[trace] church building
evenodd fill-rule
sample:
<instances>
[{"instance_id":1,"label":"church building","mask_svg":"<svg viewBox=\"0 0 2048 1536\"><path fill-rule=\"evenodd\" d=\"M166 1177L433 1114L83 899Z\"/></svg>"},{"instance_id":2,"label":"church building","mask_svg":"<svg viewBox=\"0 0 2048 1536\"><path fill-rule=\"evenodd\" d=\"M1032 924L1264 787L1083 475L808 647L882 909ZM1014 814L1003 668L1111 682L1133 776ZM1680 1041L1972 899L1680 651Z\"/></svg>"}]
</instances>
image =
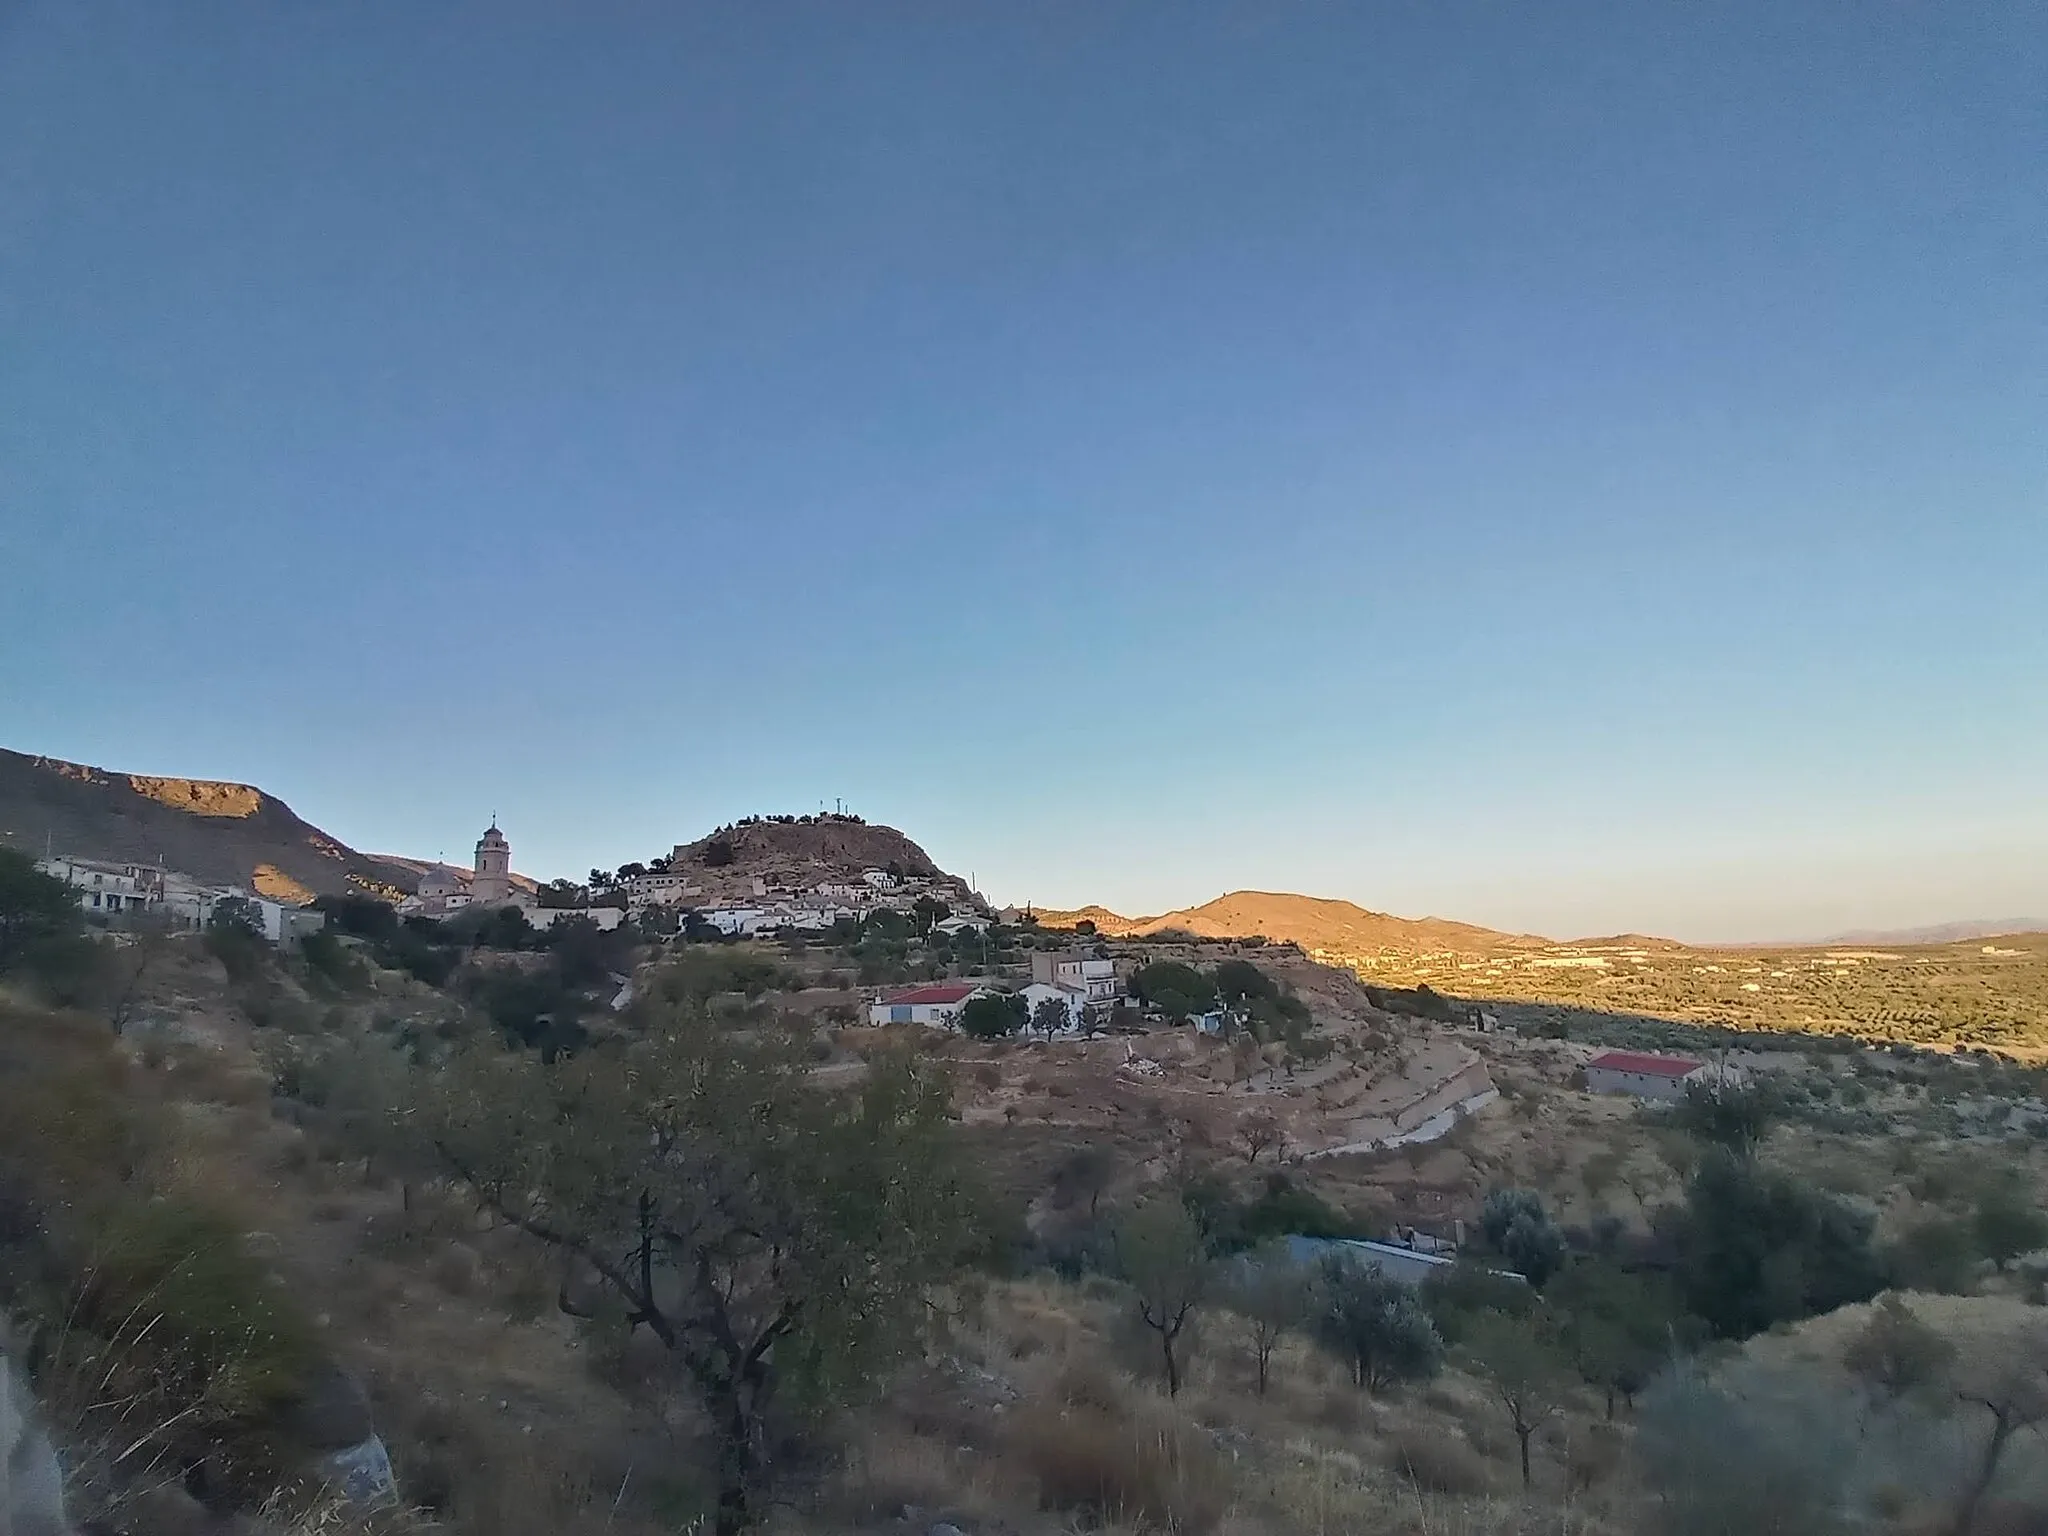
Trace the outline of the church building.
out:
<instances>
[{"instance_id":1,"label":"church building","mask_svg":"<svg viewBox=\"0 0 2048 1536\"><path fill-rule=\"evenodd\" d=\"M431 865L423 876L415 895L399 905L399 913L437 918L451 916L470 907L533 906L533 897L512 884L509 842L493 820L475 847L473 872L438 863Z\"/></svg>"}]
</instances>

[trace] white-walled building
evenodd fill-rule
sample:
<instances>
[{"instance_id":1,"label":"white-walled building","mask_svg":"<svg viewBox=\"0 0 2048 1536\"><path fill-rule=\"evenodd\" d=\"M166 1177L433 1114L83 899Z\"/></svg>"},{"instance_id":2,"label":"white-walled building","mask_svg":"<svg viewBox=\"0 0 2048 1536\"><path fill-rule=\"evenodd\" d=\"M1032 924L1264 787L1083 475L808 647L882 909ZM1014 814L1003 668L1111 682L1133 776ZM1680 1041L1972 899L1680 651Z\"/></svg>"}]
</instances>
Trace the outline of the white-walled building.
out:
<instances>
[{"instance_id":1,"label":"white-walled building","mask_svg":"<svg viewBox=\"0 0 2048 1536\"><path fill-rule=\"evenodd\" d=\"M972 998L991 989L972 983L940 983L907 990L881 998L869 1006L870 1024L914 1024L945 1028L956 1028L958 1016Z\"/></svg>"},{"instance_id":2,"label":"white-walled building","mask_svg":"<svg viewBox=\"0 0 2048 1536\"><path fill-rule=\"evenodd\" d=\"M159 867L61 856L37 861L39 871L65 881L76 893L80 908L90 915L108 917L148 912L162 900L164 873Z\"/></svg>"},{"instance_id":3,"label":"white-walled building","mask_svg":"<svg viewBox=\"0 0 2048 1536\"><path fill-rule=\"evenodd\" d=\"M662 871L634 877L627 882L626 891L631 908L637 909L649 905L673 906L686 904L690 897L701 893L701 888L686 875L672 871Z\"/></svg>"},{"instance_id":4,"label":"white-walled building","mask_svg":"<svg viewBox=\"0 0 2048 1536\"><path fill-rule=\"evenodd\" d=\"M530 911L537 905L533 893L514 884L511 874L509 843L494 819L476 845L473 871L437 862L429 866L414 894L396 907L401 916L417 915L437 919L450 917L473 906L490 907L513 905Z\"/></svg>"},{"instance_id":5,"label":"white-walled building","mask_svg":"<svg viewBox=\"0 0 2048 1536\"><path fill-rule=\"evenodd\" d=\"M324 928L326 920L325 914L310 908L276 901L259 895L246 897L259 911L264 937L274 944L287 945Z\"/></svg>"},{"instance_id":6,"label":"white-walled building","mask_svg":"<svg viewBox=\"0 0 2048 1536\"><path fill-rule=\"evenodd\" d=\"M1585 1066L1588 1091L1606 1094L1625 1094L1649 1100L1682 1100L1689 1085L1705 1079L1709 1070L1706 1064L1693 1058L1609 1050L1590 1059Z\"/></svg>"},{"instance_id":7,"label":"white-walled building","mask_svg":"<svg viewBox=\"0 0 2048 1536\"><path fill-rule=\"evenodd\" d=\"M1049 1000L1057 1000L1066 1010L1067 1030L1078 1031L1083 1027L1087 999L1076 990L1033 981L1018 991L1025 1000L1030 1010L1030 1017L1035 1022L1040 1005Z\"/></svg>"},{"instance_id":8,"label":"white-walled building","mask_svg":"<svg viewBox=\"0 0 2048 1536\"><path fill-rule=\"evenodd\" d=\"M1049 951L1033 951L1031 955L1032 982L1067 988L1079 992L1086 1002L1106 1002L1115 997L1119 989L1114 962L1110 959Z\"/></svg>"}]
</instances>

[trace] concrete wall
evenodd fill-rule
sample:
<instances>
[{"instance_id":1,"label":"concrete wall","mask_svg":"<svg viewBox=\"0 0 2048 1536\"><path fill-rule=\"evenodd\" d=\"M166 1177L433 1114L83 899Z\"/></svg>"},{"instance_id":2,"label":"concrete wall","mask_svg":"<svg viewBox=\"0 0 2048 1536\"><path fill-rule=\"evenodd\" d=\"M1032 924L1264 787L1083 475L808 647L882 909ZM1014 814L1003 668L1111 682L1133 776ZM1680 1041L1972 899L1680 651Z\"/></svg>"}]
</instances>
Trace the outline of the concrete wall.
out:
<instances>
[{"instance_id":1,"label":"concrete wall","mask_svg":"<svg viewBox=\"0 0 2048 1536\"><path fill-rule=\"evenodd\" d=\"M1704 1069L1698 1069L1684 1078L1673 1078L1665 1075L1619 1071L1615 1069L1589 1066L1586 1070L1587 1088L1593 1093L1629 1095L1640 1098L1662 1101L1676 1101L1684 1098L1689 1084L1699 1079Z\"/></svg>"}]
</instances>

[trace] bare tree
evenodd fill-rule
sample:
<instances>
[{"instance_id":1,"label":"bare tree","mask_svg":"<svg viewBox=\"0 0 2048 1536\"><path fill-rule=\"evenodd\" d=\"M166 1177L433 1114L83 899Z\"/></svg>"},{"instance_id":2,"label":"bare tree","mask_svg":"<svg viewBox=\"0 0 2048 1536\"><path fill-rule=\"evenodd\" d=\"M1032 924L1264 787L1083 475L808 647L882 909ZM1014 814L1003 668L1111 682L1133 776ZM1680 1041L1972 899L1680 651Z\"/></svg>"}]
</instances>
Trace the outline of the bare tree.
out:
<instances>
[{"instance_id":1,"label":"bare tree","mask_svg":"<svg viewBox=\"0 0 2048 1536\"><path fill-rule=\"evenodd\" d=\"M1245 1152L1247 1162L1255 1166L1260 1155L1269 1148L1275 1151L1276 1160L1283 1154L1286 1137L1285 1128L1270 1110L1258 1110L1244 1117L1238 1124L1238 1139Z\"/></svg>"},{"instance_id":2,"label":"bare tree","mask_svg":"<svg viewBox=\"0 0 2048 1536\"><path fill-rule=\"evenodd\" d=\"M1136 1301L1142 1322L1158 1336L1169 1396L1177 1395L1181 1381L1181 1362L1176 1350L1189 1320L1209 1289L1213 1268L1201 1231L1183 1202L1171 1194L1152 1197L1120 1222L1115 1233L1115 1250L1119 1268Z\"/></svg>"},{"instance_id":3,"label":"bare tree","mask_svg":"<svg viewBox=\"0 0 2048 1536\"><path fill-rule=\"evenodd\" d=\"M1283 1337L1305 1328L1309 1319L1312 1289L1309 1275L1289 1257L1283 1245L1269 1245L1239 1261L1223 1291L1223 1303L1246 1322L1257 1369L1257 1394L1264 1398L1268 1388L1270 1359Z\"/></svg>"},{"instance_id":4,"label":"bare tree","mask_svg":"<svg viewBox=\"0 0 2048 1536\"><path fill-rule=\"evenodd\" d=\"M123 1035L146 997L145 982L171 955L173 941L170 922L160 915L147 914L134 917L125 939L113 939L106 1014L115 1036Z\"/></svg>"},{"instance_id":5,"label":"bare tree","mask_svg":"<svg viewBox=\"0 0 2048 1536\"><path fill-rule=\"evenodd\" d=\"M1488 1313L1473 1324L1465 1345L1508 1417L1519 1448L1521 1478L1525 1490L1532 1485L1531 1444L1534 1433L1563 1406L1570 1376L1563 1355L1526 1320Z\"/></svg>"}]
</instances>

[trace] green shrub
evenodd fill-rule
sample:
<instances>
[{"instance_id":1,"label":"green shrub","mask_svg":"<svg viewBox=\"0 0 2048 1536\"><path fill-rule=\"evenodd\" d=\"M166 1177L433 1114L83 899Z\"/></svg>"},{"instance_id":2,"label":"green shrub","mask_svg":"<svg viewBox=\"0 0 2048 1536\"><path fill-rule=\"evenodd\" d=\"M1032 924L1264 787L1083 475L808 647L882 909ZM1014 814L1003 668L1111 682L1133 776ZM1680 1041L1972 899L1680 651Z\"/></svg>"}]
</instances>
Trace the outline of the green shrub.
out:
<instances>
[{"instance_id":1,"label":"green shrub","mask_svg":"<svg viewBox=\"0 0 2048 1536\"><path fill-rule=\"evenodd\" d=\"M191 1204L130 1194L103 1210L97 1234L63 1255L73 1280L69 1297L54 1296L42 1322L56 1336L41 1377L52 1412L89 1465L202 1467L208 1494L238 1505L254 1504L292 1474L300 1455L289 1430L290 1410L302 1394L318 1359L312 1328L287 1292L244 1249L232 1225Z\"/></svg>"}]
</instances>

